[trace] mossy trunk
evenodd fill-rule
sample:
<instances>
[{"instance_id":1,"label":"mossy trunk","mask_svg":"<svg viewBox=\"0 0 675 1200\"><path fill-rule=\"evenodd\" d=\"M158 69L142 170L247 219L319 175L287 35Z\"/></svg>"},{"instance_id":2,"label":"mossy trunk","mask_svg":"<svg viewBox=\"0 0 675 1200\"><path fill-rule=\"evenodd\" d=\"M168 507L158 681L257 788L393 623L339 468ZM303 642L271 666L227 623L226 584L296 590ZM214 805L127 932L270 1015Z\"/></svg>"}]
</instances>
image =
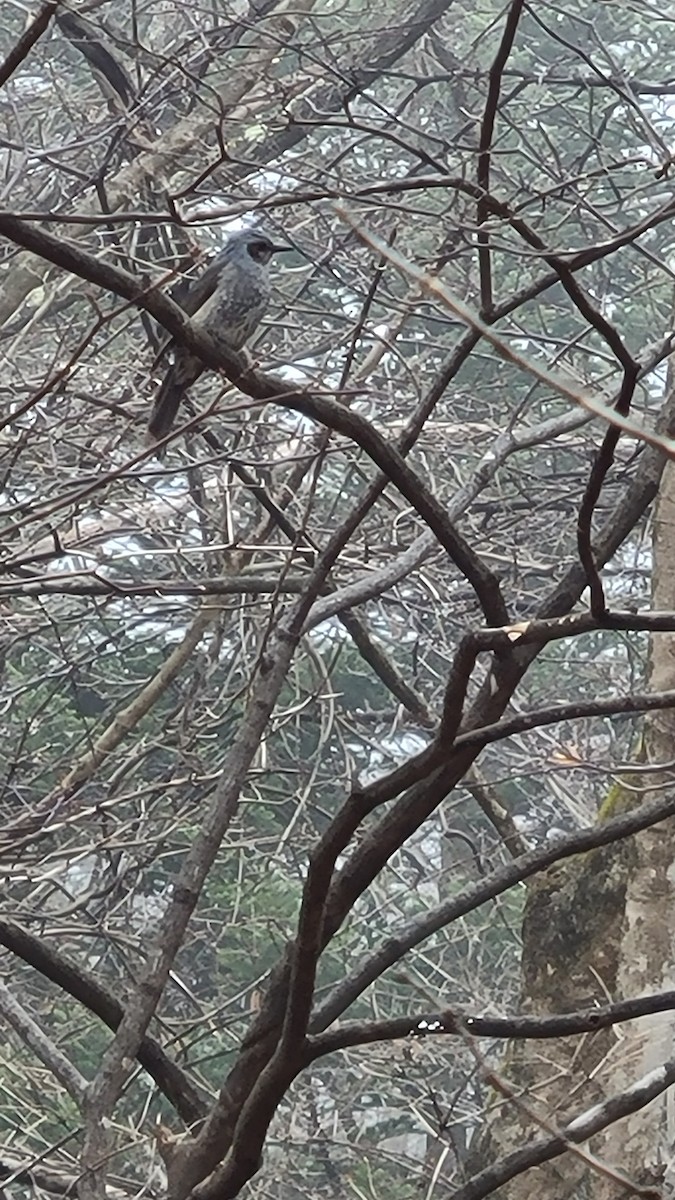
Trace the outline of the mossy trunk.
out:
<instances>
[{"instance_id":1,"label":"mossy trunk","mask_svg":"<svg viewBox=\"0 0 675 1200\"><path fill-rule=\"evenodd\" d=\"M615 993L620 970L623 913L630 852L627 844L618 844L556 866L533 881L528 890L523 926L521 1011L544 1016L605 1003ZM611 1061L617 1038L612 1029L573 1038L512 1042L498 1070L516 1099L496 1099L489 1115L486 1133L473 1156L473 1170L500 1158L517 1147L604 1099L606 1079L601 1065ZM578 1200L595 1200L597 1176L590 1178L585 1161L567 1154L521 1176L495 1194L506 1200L562 1200L571 1196ZM531 1113L541 1118L543 1125L538 1128Z\"/></svg>"},{"instance_id":2,"label":"mossy trunk","mask_svg":"<svg viewBox=\"0 0 675 1200\"><path fill-rule=\"evenodd\" d=\"M631 868L627 881L616 995L622 998L675 988L675 822L670 820L633 838ZM596 1152L641 1184L664 1184L664 1195L675 1195L675 1173L672 1162L675 1139L675 1097L668 1091L650 1105L610 1128L602 1138L597 1139ZM614 1090L624 1090L638 1077L659 1066L675 1052L675 1013L661 1013L621 1026L621 1040L612 1064L611 1082ZM654 518L653 543L653 607L658 610L675 609L675 464L667 463ZM675 757L675 712L667 710L651 715L645 723L645 756L648 764L671 763ZM649 690L659 691L675 687L675 634L657 634L650 639ZM641 791L635 792L640 801L650 799L654 793L647 788L675 789L675 770L640 777ZM614 1195L608 1181L599 1181L594 1195L600 1200L610 1200Z\"/></svg>"},{"instance_id":3,"label":"mossy trunk","mask_svg":"<svg viewBox=\"0 0 675 1200\"><path fill-rule=\"evenodd\" d=\"M523 925L521 1009L539 1015L559 1013L675 987L675 822L668 821L623 843L569 861L536 878L529 886ZM675 1053L675 1014L663 1013L592 1035L547 1041L513 1042L498 1069L514 1098L495 1097L484 1130L474 1147L471 1166L474 1171L564 1124L566 1119L622 1090ZM587 1147L593 1155L640 1186L654 1185L664 1196L675 1196L675 1168L671 1164L675 1142L675 1098L668 1092L644 1109L610 1127ZM616 1180L593 1167L581 1156L567 1153L545 1166L525 1173L494 1194L505 1200L616 1200L626 1192ZM653 608L675 609L675 463L667 464L654 517ZM637 773L611 789L599 819L652 797L655 789L675 787L675 769L659 773ZM667 711L646 718L641 758L653 764L675 761L675 714ZM649 690L675 689L675 634L659 634L652 639L649 663ZM543 1120L538 1128L533 1113Z\"/></svg>"}]
</instances>

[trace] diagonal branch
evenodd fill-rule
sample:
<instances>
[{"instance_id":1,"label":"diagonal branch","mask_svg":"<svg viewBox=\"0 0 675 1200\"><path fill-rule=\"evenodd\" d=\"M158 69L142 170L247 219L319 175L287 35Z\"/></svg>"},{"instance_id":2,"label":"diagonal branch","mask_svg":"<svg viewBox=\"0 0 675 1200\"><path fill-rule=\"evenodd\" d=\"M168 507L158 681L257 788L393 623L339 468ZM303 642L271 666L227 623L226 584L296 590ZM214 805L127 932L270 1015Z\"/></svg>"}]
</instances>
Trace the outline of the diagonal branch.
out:
<instances>
[{"instance_id":1,"label":"diagonal branch","mask_svg":"<svg viewBox=\"0 0 675 1200\"><path fill-rule=\"evenodd\" d=\"M368 230L340 205L335 205L336 212L363 242L379 253L387 256L403 276L417 283L423 291L437 299L448 311L481 336L507 361L573 403L585 409L594 416L600 417L610 425L662 450L671 457L675 457L675 440L653 432L641 423L619 413L606 398L601 400L585 389L578 387L575 381L540 365L517 351L472 309L448 290L438 279L419 268L378 236ZM294 397L283 402L310 415L306 407L300 408Z\"/></svg>"},{"instance_id":2,"label":"diagonal branch","mask_svg":"<svg viewBox=\"0 0 675 1200\"><path fill-rule=\"evenodd\" d=\"M452 560L474 589L488 622L503 620L505 609L496 578L448 519L444 507L397 450L363 417L331 398L306 391L289 391L286 383L247 368L244 356L226 351L190 321L182 309L150 284L144 284L128 272L105 263L78 247L71 246L45 232L6 215L0 217L0 233L68 270L137 304L157 318L179 342L195 350L209 366L223 369L231 380L246 394L258 400L272 401L299 411L355 441L397 488L434 533ZM75 496L63 496L59 505L51 505L49 510L71 504ZM95 486L101 487L109 477L102 475Z\"/></svg>"},{"instance_id":3,"label":"diagonal branch","mask_svg":"<svg viewBox=\"0 0 675 1200\"><path fill-rule=\"evenodd\" d=\"M22 1041L63 1086L81 1112L82 1111L87 1082L70 1060L47 1035L25 1009L20 1005L6 985L0 981L0 1013Z\"/></svg>"},{"instance_id":4,"label":"diagonal branch","mask_svg":"<svg viewBox=\"0 0 675 1200\"><path fill-rule=\"evenodd\" d=\"M220 606L216 598L208 598L201 605L178 645L174 647L163 664L137 695L122 709L118 712L89 749L77 759L57 786L37 803L29 813L19 817L13 824L7 824L0 833L0 852L16 852L18 838L28 838L33 841L51 831L46 820L56 809L60 819L63 815L62 806L75 795L157 702L181 671L219 614Z\"/></svg>"},{"instance_id":5,"label":"diagonal branch","mask_svg":"<svg viewBox=\"0 0 675 1200\"><path fill-rule=\"evenodd\" d=\"M27 57L33 47L46 30L52 17L58 8L59 0L48 0L33 19L0 66L0 87L4 86L13 74Z\"/></svg>"},{"instance_id":6,"label":"diagonal branch","mask_svg":"<svg viewBox=\"0 0 675 1200\"><path fill-rule=\"evenodd\" d=\"M550 1161L566 1152L569 1143L578 1144L584 1142L613 1123L643 1108L675 1083L675 1060L670 1060L638 1079L625 1090L592 1107L564 1125L559 1134L533 1141L482 1171L453 1193L448 1200L482 1200L512 1179L537 1166ZM639 1189L638 1194L658 1200L660 1194L652 1189Z\"/></svg>"},{"instance_id":7,"label":"diagonal branch","mask_svg":"<svg viewBox=\"0 0 675 1200\"><path fill-rule=\"evenodd\" d=\"M51 948L44 939L39 939L8 918L0 917L0 944L80 1003L113 1031L118 1027L124 1012L122 1004L100 984L96 977L62 953ZM158 1042L146 1035L140 1045L137 1059L188 1126L200 1121L206 1114L206 1104L184 1073L167 1055Z\"/></svg>"}]
</instances>

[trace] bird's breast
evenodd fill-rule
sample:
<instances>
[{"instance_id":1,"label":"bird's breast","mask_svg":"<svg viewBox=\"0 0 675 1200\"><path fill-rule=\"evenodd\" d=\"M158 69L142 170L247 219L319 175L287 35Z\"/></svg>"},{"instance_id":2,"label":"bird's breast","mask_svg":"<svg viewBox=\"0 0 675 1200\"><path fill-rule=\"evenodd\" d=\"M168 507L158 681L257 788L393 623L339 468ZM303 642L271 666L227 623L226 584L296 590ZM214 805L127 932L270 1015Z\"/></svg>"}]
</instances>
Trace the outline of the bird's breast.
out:
<instances>
[{"instance_id":1,"label":"bird's breast","mask_svg":"<svg viewBox=\"0 0 675 1200\"><path fill-rule=\"evenodd\" d=\"M252 334L265 313L270 295L270 285L266 275L243 271L232 264L222 272L218 286L213 294L200 310L198 316L205 329L215 338L232 348L239 349Z\"/></svg>"}]
</instances>

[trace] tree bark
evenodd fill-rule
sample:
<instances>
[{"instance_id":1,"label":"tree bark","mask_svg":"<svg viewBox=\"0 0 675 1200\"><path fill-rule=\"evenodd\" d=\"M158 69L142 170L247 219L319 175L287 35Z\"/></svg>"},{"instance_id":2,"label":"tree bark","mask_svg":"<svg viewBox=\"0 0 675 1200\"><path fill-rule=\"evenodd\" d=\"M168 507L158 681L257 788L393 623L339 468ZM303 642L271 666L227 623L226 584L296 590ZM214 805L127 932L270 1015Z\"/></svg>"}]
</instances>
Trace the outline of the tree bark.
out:
<instances>
[{"instance_id":1,"label":"tree bark","mask_svg":"<svg viewBox=\"0 0 675 1200\"><path fill-rule=\"evenodd\" d=\"M626 890L617 985L617 996L636 996L675 987L675 963L673 955L673 931L675 927L675 829L671 821L639 834L634 840ZM675 1138L675 1096L668 1090L661 1097L607 1131L598 1152L642 1185L663 1183L666 1195L671 1195L675 1182L672 1148ZM622 1041L614 1060L613 1081L616 1090L624 1090L637 1077L661 1065L671 1055L675 1036L675 1014L662 1012L629 1024L622 1029ZM652 607L672 609L675 605L675 464L667 462L654 515ZM645 756L648 763L665 763L673 760L675 743L675 712L667 710L645 718ZM651 639L648 687L656 689L672 686L675 676L675 634L654 634ZM675 787L673 770L644 777L641 783L659 787L660 794ZM598 1200L610 1200L614 1193L604 1180L597 1189ZM648 801L656 793L646 789L639 797Z\"/></svg>"},{"instance_id":2,"label":"tree bark","mask_svg":"<svg viewBox=\"0 0 675 1200\"><path fill-rule=\"evenodd\" d=\"M554 867L529 885L522 930L521 1011L543 1016L675 988L675 966L672 945L675 920L675 831L672 822L645 831L632 839ZM494 1091L486 1126L470 1153L469 1173L473 1173L545 1133L560 1129L566 1121L627 1087L672 1056L675 1037L675 1014L666 1012L581 1038L512 1042L497 1072L507 1093ZM663 1196L674 1195L675 1169L671 1148L675 1139L675 1096L667 1090L644 1109L612 1125L586 1148L610 1170L606 1174L583 1155L568 1153L519 1176L493 1194L504 1200L614 1200L626 1193L613 1172L623 1175L639 1187L664 1188ZM652 547L653 559L652 608L659 610L675 608L675 464L667 462L655 506ZM598 819L654 798L655 790L675 787L673 770L655 774L637 773L612 786ZM636 757L647 763L671 762L675 757L675 713L667 710L645 716L643 742ZM648 672L650 691L675 687L675 634L656 634L651 639ZM667 393L675 387L675 373L670 366Z\"/></svg>"}]
</instances>

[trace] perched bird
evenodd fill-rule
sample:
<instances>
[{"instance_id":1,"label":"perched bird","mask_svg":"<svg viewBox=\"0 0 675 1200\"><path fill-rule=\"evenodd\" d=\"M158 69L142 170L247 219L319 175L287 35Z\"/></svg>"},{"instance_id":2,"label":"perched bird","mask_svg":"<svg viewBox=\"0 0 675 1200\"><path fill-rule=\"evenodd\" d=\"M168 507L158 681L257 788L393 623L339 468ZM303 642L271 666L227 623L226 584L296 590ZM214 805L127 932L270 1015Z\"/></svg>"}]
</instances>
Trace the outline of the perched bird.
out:
<instances>
[{"instance_id":1,"label":"perched bird","mask_svg":"<svg viewBox=\"0 0 675 1200\"><path fill-rule=\"evenodd\" d=\"M267 308L271 290L269 265L273 255L291 247L277 245L262 231L249 229L232 234L225 247L212 261L179 301L184 311L215 339L229 349L240 350L258 326ZM147 442L152 443L168 436L180 404L186 392L205 370L203 362L189 350L170 342L167 348L172 354L172 360L155 399L147 430Z\"/></svg>"}]
</instances>

